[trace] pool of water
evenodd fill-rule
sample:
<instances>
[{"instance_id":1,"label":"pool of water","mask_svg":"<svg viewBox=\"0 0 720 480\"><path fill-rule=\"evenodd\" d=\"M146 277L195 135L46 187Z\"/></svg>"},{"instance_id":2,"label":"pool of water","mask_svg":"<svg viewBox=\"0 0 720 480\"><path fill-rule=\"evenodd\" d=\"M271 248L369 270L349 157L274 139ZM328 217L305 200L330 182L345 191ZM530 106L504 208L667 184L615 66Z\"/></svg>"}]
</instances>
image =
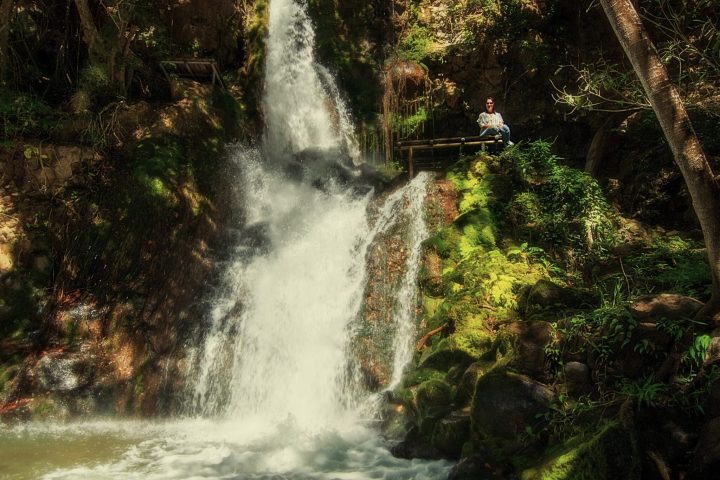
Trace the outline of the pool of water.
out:
<instances>
[{"instance_id":1,"label":"pool of water","mask_svg":"<svg viewBox=\"0 0 720 480\"><path fill-rule=\"evenodd\" d=\"M452 463L445 461L406 460L393 457L375 431L363 426L349 426L340 431L306 433L288 421L268 430L267 423L184 420L164 423L129 421L100 421L69 424L30 424L2 429L0 439L0 478L9 479L261 479L305 480L316 479L341 479L434 480L446 478Z\"/></svg>"}]
</instances>

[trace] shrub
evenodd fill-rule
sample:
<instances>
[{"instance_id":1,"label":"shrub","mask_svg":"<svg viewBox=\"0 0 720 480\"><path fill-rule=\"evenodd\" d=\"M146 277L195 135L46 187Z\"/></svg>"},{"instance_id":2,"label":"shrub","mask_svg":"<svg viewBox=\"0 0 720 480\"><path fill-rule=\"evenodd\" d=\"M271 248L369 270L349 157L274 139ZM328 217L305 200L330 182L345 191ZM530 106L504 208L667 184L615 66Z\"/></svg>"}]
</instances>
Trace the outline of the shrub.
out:
<instances>
[{"instance_id":1,"label":"shrub","mask_svg":"<svg viewBox=\"0 0 720 480\"><path fill-rule=\"evenodd\" d=\"M559 164L559 158L552 154L548 143L539 140L523 148L506 149L501 156L503 163L508 166L516 184L518 193L513 197L507 209L507 217L522 240L534 239L541 242L546 249L569 261L582 260L588 256L603 257L618 241L616 217L597 182L588 173Z\"/></svg>"},{"instance_id":2,"label":"shrub","mask_svg":"<svg viewBox=\"0 0 720 480\"><path fill-rule=\"evenodd\" d=\"M32 95L0 89L0 127L4 139L10 139L28 135L43 136L51 131L56 122L51 107L38 98Z\"/></svg>"}]
</instances>

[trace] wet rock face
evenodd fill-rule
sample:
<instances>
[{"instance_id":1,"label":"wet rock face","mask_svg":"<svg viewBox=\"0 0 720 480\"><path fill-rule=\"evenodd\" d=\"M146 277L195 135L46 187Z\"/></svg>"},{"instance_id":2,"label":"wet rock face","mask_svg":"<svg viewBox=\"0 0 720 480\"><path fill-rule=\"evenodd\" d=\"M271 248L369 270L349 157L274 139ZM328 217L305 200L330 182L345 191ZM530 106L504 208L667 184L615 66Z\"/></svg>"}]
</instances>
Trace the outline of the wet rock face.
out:
<instances>
[{"instance_id":1,"label":"wet rock face","mask_svg":"<svg viewBox=\"0 0 720 480\"><path fill-rule=\"evenodd\" d=\"M44 356L38 361L33 373L40 387L45 390L52 392L70 392L78 390L89 385L93 379L93 359L89 356L82 354L67 354L62 353L51 353Z\"/></svg>"}]
</instances>

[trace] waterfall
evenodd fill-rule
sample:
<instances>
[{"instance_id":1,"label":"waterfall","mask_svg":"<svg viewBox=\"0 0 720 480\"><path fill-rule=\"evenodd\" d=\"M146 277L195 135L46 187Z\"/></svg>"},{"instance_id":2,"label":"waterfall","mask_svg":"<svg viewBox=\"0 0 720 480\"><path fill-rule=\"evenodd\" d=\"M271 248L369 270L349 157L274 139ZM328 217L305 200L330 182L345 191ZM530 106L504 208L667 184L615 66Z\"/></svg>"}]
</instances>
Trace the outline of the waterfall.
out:
<instances>
[{"instance_id":1,"label":"waterfall","mask_svg":"<svg viewBox=\"0 0 720 480\"><path fill-rule=\"evenodd\" d=\"M373 240L402 220L411 225L407 273L398 295L396 348L394 377L398 378L410 358L417 293L415 286L424 225L422 207L428 176L422 175L386 199L372 225L367 219L369 196L358 197L346 192L327 193L305 185L292 184L250 162L251 157L243 156L251 174L245 180L248 186L246 202L255 205L253 220L266 226L271 252L248 258L244 249L237 250L238 256L228 267L223 287L213 310L213 327L206 340L201 371L195 386L195 409L206 414L222 414L230 418L262 417L265 422L289 418L305 429L324 429L346 418L361 401L362 388L356 374L357 368L348 357L351 332L358 319L366 278L366 255ZM228 351L235 357L228 362Z\"/></svg>"},{"instance_id":2,"label":"waterfall","mask_svg":"<svg viewBox=\"0 0 720 480\"><path fill-rule=\"evenodd\" d=\"M353 417L363 391L348 345L362 300L368 250L374 239L406 215L413 244L408 248L407 271L398 295L396 335L392 387L397 386L405 365L411 359L420 243L425 236L422 207L427 179L423 174L385 200L373 225L366 219L370 197L331 182L320 189L306 181L288 180L287 165L293 165L293 155L316 148L328 154L312 160L315 173L337 160L331 156L357 154L346 107L329 72L314 60L312 26L302 3L290 0L274 0L270 5L266 88L267 129L263 153L239 147L234 156L241 174L242 203L247 210L245 230L256 236L261 233L262 250L245 248L253 241L241 240L212 309L212 325L201 356L201 364L193 394L193 411L230 418L253 418L261 423L288 419L304 429L324 429Z\"/></svg>"},{"instance_id":3,"label":"waterfall","mask_svg":"<svg viewBox=\"0 0 720 480\"><path fill-rule=\"evenodd\" d=\"M397 304L394 312L397 328L393 344L393 354L392 376L387 389L394 389L400 385L405 368L412 359L415 333L418 292L417 284L421 261L422 247L422 241L428 237L428 232L424 216L424 200L427 194L426 189L427 181L411 182L406 188L408 197L412 200L408 203L407 213L409 220L408 237L411 243L406 262L405 271L402 282L397 294Z\"/></svg>"},{"instance_id":4,"label":"waterfall","mask_svg":"<svg viewBox=\"0 0 720 480\"><path fill-rule=\"evenodd\" d=\"M360 313L369 276L367 262L374 241L401 223L408 226L406 268L393 313L398 322L393 330L392 379L387 388L396 386L411 355L417 297L416 280L424 231L423 202L429 177L423 173L379 202L368 188L359 188L355 165L360 161L349 112L330 73L314 60L314 33L303 0L270 0L265 92L266 131L261 149L240 144L230 148L238 173L236 208L242 209L242 224L235 227L235 241L207 313L207 333L188 355L190 392L186 416L163 422L107 423L64 426L38 432L12 432L20 443L30 434L42 452L49 439L62 438L61 446L92 445L90 460L79 464L63 463L66 453L61 450L53 470L42 476L47 479L269 479L315 480L376 478L434 480L447 476L449 462L394 459L369 421L381 395L367 391L350 343L362 326Z\"/></svg>"},{"instance_id":5,"label":"waterfall","mask_svg":"<svg viewBox=\"0 0 720 480\"><path fill-rule=\"evenodd\" d=\"M357 156L358 148L352 132L352 124L349 120L348 110L327 70L316 62L314 51L315 36L311 21L307 14L305 1L283 0L272 0L269 7L269 32L266 46L267 52L265 89L266 135L266 148L270 156L276 157L301 152L310 148L322 150L343 150L351 156Z\"/></svg>"}]
</instances>

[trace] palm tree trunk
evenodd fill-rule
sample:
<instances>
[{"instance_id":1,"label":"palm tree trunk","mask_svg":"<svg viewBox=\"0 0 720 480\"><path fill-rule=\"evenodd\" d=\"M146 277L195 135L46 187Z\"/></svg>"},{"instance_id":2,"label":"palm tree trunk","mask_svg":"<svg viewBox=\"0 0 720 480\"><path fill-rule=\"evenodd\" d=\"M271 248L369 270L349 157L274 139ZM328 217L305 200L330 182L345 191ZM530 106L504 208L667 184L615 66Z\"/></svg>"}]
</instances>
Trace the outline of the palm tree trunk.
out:
<instances>
[{"instance_id":1,"label":"palm tree trunk","mask_svg":"<svg viewBox=\"0 0 720 480\"><path fill-rule=\"evenodd\" d=\"M712 317L716 324L720 325L720 185L709 164L676 88L670 81L665 67L662 63L652 42L644 29L641 19L630 0L599 0L613 28L641 83L657 117L672 151L675 161L683 176L692 200L692 204L702 228L712 274L712 297L700 314Z\"/></svg>"}]
</instances>

